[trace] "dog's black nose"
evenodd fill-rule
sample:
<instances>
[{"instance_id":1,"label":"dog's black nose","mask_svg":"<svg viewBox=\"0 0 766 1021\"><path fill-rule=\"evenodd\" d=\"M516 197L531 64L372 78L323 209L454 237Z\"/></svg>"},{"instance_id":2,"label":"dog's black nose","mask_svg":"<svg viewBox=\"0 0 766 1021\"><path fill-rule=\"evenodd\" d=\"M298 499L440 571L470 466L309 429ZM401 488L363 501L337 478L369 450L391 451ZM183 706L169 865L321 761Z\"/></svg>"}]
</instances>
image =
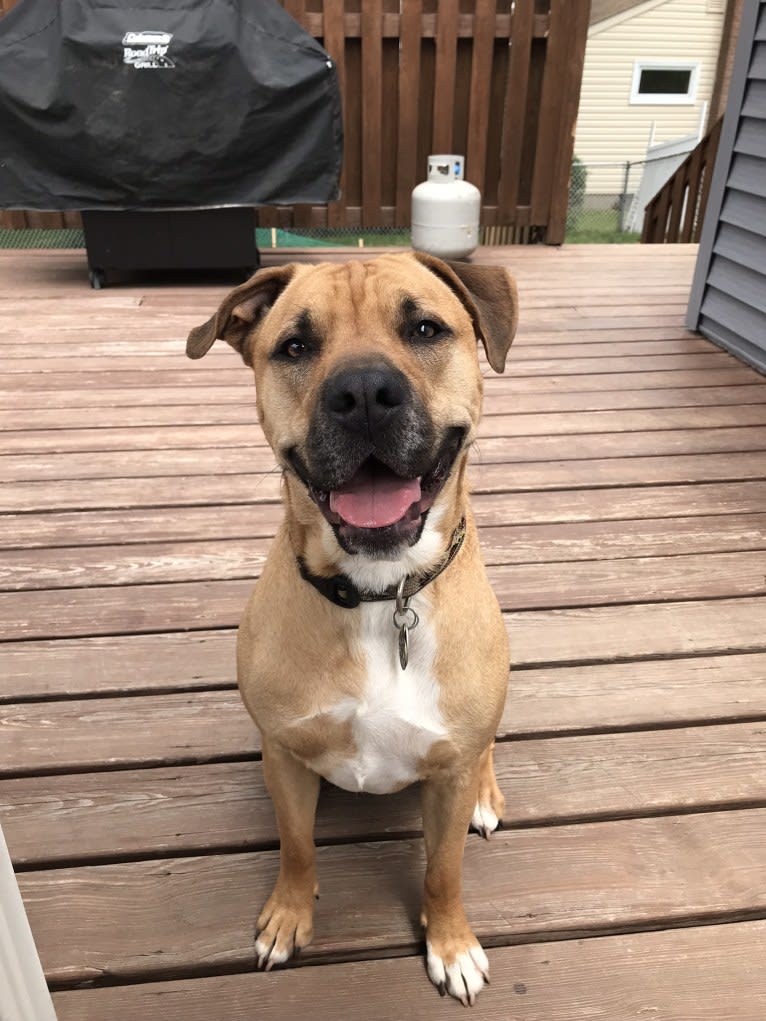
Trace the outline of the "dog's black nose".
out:
<instances>
[{"instance_id":1,"label":"dog's black nose","mask_svg":"<svg viewBox=\"0 0 766 1021\"><path fill-rule=\"evenodd\" d=\"M325 385L324 399L325 407L330 416L350 432L371 435L390 425L409 398L409 385L405 376L393 367L376 365L367 365L346 368L338 371L328 379Z\"/></svg>"}]
</instances>

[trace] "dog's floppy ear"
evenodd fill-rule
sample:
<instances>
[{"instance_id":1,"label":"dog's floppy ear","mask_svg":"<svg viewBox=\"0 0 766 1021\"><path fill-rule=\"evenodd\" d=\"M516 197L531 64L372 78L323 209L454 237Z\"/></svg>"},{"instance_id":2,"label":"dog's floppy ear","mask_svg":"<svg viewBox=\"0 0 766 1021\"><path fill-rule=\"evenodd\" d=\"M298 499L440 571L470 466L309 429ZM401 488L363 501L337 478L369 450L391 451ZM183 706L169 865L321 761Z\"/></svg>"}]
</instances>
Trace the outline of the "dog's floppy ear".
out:
<instances>
[{"instance_id":1,"label":"dog's floppy ear","mask_svg":"<svg viewBox=\"0 0 766 1021\"><path fill-rule=\"evenodd\" d=\"M518 301L516 283L503 267L453 262L448 262L421 252L414 252L415 258L444 281L460 298L472 318L477 336L482 340L488 361L495 372L502 373L505 367L506 356L516 332L518 320Z\"/></svg>"},{"instance_id":2,"label":"dog's floppy ear","mask_svg":"<svg viewBox=\"0 0 766 1021\"><path fill-rule=\"evenodd\" d=\"M189 358L196 359L203 357L212 346L216 339L223 339L240 353L247 364L251 363L249 351L245 343L247 337L253 326L263 318L292 278L296 269L294 264L260 270L246 282L229 293L213 316L206 322L191 331L187 339L186 353Z\"/></svg>"}]
</instances>

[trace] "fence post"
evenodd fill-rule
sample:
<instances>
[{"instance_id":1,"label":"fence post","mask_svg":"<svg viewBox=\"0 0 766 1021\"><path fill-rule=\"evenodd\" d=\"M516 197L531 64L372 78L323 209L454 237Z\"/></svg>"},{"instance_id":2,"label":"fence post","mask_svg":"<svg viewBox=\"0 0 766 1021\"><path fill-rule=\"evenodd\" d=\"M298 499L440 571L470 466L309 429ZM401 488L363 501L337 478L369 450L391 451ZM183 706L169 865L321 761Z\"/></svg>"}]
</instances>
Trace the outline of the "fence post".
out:
<instances>
[{"instance_id":1,"label":"fence post","mask_svg":"<svg viewBox=\"0 0 766 1021\"><path fill-rule=\"evenodd\" d=\"M618 229L620 233L625 232L626 207L631 165L631 161L626 161L624 169L623 184L619 202L619 216Z\"/></svg>"}]
</instances>

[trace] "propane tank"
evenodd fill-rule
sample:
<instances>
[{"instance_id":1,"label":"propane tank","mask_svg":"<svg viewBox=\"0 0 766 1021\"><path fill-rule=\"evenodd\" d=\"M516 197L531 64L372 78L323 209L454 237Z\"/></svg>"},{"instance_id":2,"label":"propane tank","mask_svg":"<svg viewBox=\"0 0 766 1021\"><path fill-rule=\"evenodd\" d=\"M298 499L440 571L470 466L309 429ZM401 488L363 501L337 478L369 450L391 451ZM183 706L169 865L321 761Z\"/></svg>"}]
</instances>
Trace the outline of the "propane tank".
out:
<instances>
[{"instance_id":1,"label":"propane tank","mask_svg":"<svg viewBox=\"0 0 766 1021\"><path fill-rule=\"evenodd\" d=\"M464 157L459 155L430 155L428 159L428 179L414 188L412 195L411 235L413 248L443 258L459 259L468 256L478 246L478 238L481 196L479 189L464 180Z\"/></svg>"}]
</instances>

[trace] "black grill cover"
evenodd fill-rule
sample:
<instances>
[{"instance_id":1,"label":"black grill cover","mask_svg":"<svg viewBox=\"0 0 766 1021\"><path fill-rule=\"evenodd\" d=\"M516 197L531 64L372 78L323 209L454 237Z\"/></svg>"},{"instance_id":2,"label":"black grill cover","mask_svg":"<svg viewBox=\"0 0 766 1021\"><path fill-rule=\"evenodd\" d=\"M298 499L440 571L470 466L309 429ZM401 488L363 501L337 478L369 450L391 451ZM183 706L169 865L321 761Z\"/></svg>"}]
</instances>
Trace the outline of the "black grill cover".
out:
<instances>
[{"instance_id":1,"label":"black grill cover","mask_svg":"<svg viewBox=\"0 0 766 1021\"><path fill-rule=\"evenodd\" d=\"M0 208L100 209L191 207L229 205L320 203L336 198L342 153L340 101L334 64L323 49L273 0L130 0L24 0L0 21Z\"/></svg>"}]
</instances>

